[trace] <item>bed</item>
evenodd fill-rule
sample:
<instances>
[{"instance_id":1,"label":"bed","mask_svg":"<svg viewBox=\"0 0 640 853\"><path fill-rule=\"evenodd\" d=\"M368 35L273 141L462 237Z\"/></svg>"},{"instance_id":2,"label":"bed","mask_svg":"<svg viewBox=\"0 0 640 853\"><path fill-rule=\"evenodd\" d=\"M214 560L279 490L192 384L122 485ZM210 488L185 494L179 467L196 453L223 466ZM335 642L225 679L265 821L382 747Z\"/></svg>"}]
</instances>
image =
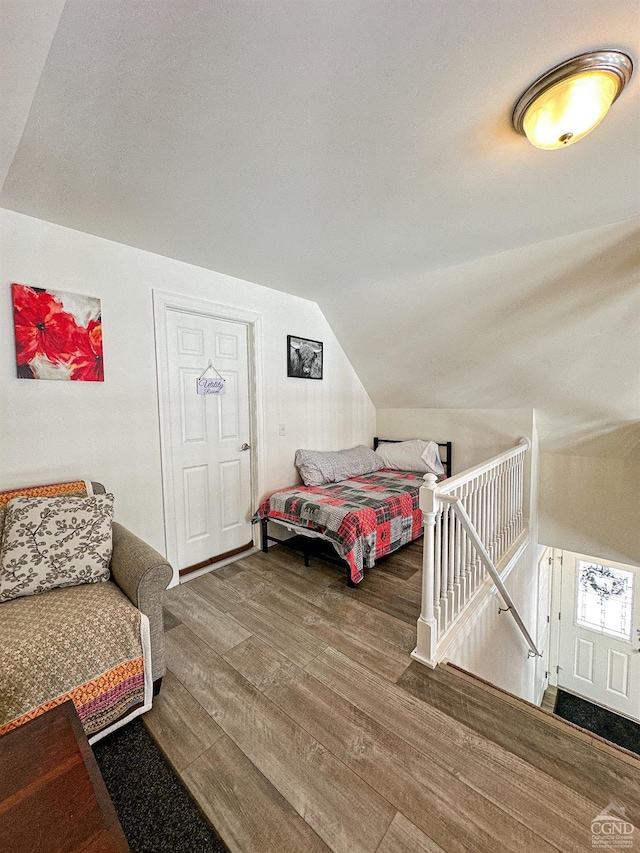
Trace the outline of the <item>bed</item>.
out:
<instances>
[{"instance_id":1,"label":"bed","mask_svg":"<svg viewBox=\"0 0 640 853\"><path fill-rule=\"evenodd\" d=\"M363 578L365 568L372 568L377 560L392 553L422 535L423 529L422 513L419 507L419 490L424 481L424 471L408 471L383 467L377 470L322 484L301 485L273 493L260 504L253 521L261 523L262 549L266 552L271 541L304 553L305 565L309 565L310 538L328 541L339 557L341 565L348 564L348 583L355 587ZM451 475L451 442L437 443L443 470L443 478ZM295 534L294 539L280 539L268 534L268 521L281 524ZM374 450L385 444L402 444L393 440L374 438Z\"/></svg>"}]
</instances>

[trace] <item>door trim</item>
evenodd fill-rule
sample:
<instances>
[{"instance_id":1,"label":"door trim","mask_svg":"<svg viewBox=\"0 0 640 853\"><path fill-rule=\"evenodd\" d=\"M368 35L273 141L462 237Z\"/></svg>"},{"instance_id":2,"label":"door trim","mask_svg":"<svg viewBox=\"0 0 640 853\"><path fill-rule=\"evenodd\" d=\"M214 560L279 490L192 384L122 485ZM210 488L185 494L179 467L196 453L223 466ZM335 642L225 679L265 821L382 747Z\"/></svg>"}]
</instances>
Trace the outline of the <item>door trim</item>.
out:
<instances>
[{"instance_id":1,"label":"door trim","mask_svg":"<svg viewBox=\"0 0 640 853\"><path fill-rule=\"evenodd\" d=\"M536 567L536 589L537 593L536 624L536 632L535 636L538 647L541 651L541 656L535 660L540 669L536 674L536 686L539 692L536 704L541 705L546 690L550 684L551 672L551 621L553 576L552 549L546 546L540 546ZM542 574L548 572L547 598L546 602L541 602L540 595Z\"/></svg>"},{"instance_id":2,"label":"door trim","mask_svg":"<svg viewBox=\"0 0 640 853\"><path fill-rule=\"evenodd\" d=\"M563 549L551 548L552 564L551 588L550 655L549 659L550 673L549 682L550 686L558 687L558 677L560 633L561 593L563 554Z\"/></svg>"},{"instance_id":3,"label":"door trim","mask_svg":"<svg viewBox=\"0 0 640 853\"><path fill-rule=\"evenodd\" d=\"M257 506L258 498L262 492L265 479L264 460L262 450L264 446L263 390L263 337L262 314L235 306L153 289L153 305L160 439L165 545L166 558L173 568L173 577L169 587L179 584L179 572L177 568L177 539L175 523L175 500L172 471L170 434L169 385L168 380L169 372L166 321L168 312L174 311L241 323L247 327L248 352L251 464L251 495L253 506Z\"/></svg>"}]
</instances>

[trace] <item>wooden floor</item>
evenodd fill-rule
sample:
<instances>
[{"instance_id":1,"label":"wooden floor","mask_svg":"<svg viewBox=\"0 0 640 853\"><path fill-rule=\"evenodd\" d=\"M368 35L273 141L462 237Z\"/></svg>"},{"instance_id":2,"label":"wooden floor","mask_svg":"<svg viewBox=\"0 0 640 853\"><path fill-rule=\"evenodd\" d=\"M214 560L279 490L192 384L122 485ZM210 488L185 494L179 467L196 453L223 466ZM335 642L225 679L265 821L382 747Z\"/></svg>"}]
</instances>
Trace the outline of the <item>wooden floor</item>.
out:
<instances>
[{"instance_id":1,"label":"wooden floor","mask_svg":"<svg viewBox=\"0 0 640 853\"><path fill-rule=\"evenodd\" d=\"M591 851L591 821L612 801L625 808L627 817L640 827L640 763L636 758L449 666L432 671L410 660L419 606L421 543L417 542L368 571L360 587L349 589L344 571L316 561L306 570L298 557L277 546L170 590L166 595L167 672L161 693L145 721L179 774L232 851L244 853L419 853ZM631 849L640 851L640 828Z\"/></svg>"}]
</instances>

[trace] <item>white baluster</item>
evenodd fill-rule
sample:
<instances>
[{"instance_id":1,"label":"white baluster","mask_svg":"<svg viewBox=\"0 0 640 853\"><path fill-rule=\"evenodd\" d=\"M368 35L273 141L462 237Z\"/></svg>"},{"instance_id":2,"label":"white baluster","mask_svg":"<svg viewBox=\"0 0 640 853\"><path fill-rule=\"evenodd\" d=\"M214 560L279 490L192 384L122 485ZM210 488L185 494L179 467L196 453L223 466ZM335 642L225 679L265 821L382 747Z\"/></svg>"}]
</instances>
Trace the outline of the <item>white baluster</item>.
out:
<instances>
[{"instance_id":1,"label":"white baluster","mask_svg":"<svg viewBox=\"0 0 640 853\"><path fill-rule=\"evenodd\" d=\"M519 458L518 470L518 488L517 492L518 500L518 522L517 526L518 534L522 531L523 527L523 457Z\"/></svg>"},{"instance_id":2,"label":"white baluster","mask_svg":"<svg viewBox=\"0 0 640 853\"><path fill-rule=\"evenodd\" d=\"M509 487L510 496L509 507L510 518L509 519L509 527L510 545L516 540L515 516L515 509L516 505L515 496L515 482L516 460L510 460L511 464L510 470Z\"/></svg>"},{"instance_id":3,"label":"white baluster","mask_svg":"<svg viewBox=\"0 0 640 853\"><path fill-rule=\"evenodd\" d=\"M470 484L472 489L471 498L472 519L476 530L480 530L481 526L481 498L479 477L475 477ZM474 592L478 581L478 562L477 555L474 548L471 558L471 568L472 588Z\"/></svg>"},{"instance_id":4,"label":"white baluster","mask_svg":"<svg viewBox=\"0 0 640 853\"><path fill-rule=\"evenodd\" d=\"M462 598L463 606L469 600L470 594L469 580L470 566L470 543L466 531L462 530ZM463 486L463 502L468 513L469 510L469 501L468 497L469 491L469 482Z\"/></svg>"},{"instance_id":5,"label":"white baluster","mask_svg":"<svg viewBox=\"0 0 640 853\"><path fill-rule=\"evenodd\" d=\"M490 542L490 525L491 521L490 498L490 487L489 482L490 476L489 471L483 475L483 527L482 540L488 546ZM486 572L483 566L482 575L483 573L483 579Z\"/></svg>"},{"instance_id":6,"label":"white baluster","mask_svg":"<svg viewBox=\"0 0 640 853\"><path fill-rule=\"evenodd\" d=\"M449 616L450 612L448 596L449 580L449 534L450 512L450 505L443 506L442 519L442 553L441 590L440 603L441 607L442 621L445 628L449 626Z\"/></svg>"},{"instance_id":7,"label":"white baluster","mask_svg":"<svg viewBox=\"0 0 640 853\"><path fill-rule=\"evenodd\" d=\"M499 559L506 552L507 534L507 520L506 497L506 463L501 464L499 478L500 485L499 494L500 516L499 529Z\"/></svg>"},{"instance_id":8,"label":"white baluster","mask_svg":"<svg viewBox=\"0 0 640 853\"><path fill-rule=\"evenodd\" d=\"M434 615L440 631L444 629L442 622L442 614L440 598L441 594L442 558L442 518L443 508L441 503L439 505L436 517L435 536L435 557L434 580Z\"/></svg>"},{"instance_id":9,"label":"white baluster","mask_svg":"<svg viewBox=\"0 0 640 853\"><path fill-rule=\"evenodd\" d=\"M499 465L495 470L494 480L495 502L495 518L494 541L494 559L495 561L499 560L501 549L501 514L500 510L501 490L500 467Z\"/></svg>"},{"instance_id":10,"label":"white baluster","mask_svg":"<svg viewBox=\"0 0 640 853\"><path fill-rule=\"evenodd\" d=\"M451 556L451 567L449 581L449 598L451 618L453 620L457 614L460 605L459 586L460 575L459 556L459 540L460 536L459 523L456 515L452 512L450 520L450 541L449 552Z\"/></svg>"}]
</instances>

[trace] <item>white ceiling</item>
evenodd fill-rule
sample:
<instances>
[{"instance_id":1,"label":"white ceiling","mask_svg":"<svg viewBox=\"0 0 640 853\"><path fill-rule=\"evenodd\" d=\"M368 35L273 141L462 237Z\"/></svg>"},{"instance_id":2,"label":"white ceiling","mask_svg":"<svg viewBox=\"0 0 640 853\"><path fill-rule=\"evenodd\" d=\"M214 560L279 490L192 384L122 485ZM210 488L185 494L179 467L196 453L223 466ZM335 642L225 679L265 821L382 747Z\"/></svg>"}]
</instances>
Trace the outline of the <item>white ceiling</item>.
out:
<instances>
[{"instance_id":1,"label":"white ceiling","mask_svg":"<svg viewBox=\"0 0 640 853\"><path fill-rule=\"evenodd\" d=\"M13 66L21 82L8 106L26 118L32 79L51 45L0 199L0 206L313 299L324 309L377 406L465 405L465 399L421 379L410 353L421 352L420 362L434 364L433 346L416 317L427 323L431 287L442 317L453 306L484 297L472 285L486 270L473 264L496 253L510 253L513 266L499 275L502 289L528 258L517 249L640 216L640 68L604 123L581 143L558 152L540 152L512 130L509 115L522 90L549 67L577 53L600 47L624 49L640 65L640 0L225 0L67 0L51 42L59 2L47 0L47 26L14 28L12 51L22 38L24 67ZM372 356L370 342L390 293L396 302L407 287L405 313L396 310L382 323L388 340L403 340L404 361ZM473 405L540 405L534 393L511 393L494 385L473 395ZM470 329L447 319L448 347L468 340ZM25 0L0 0L4 7L25 11ZM589 237L570 246L588 253ZM402 368L410 373L398 387L394 379ZM442 296L443 282L451 289L451 302Z\"/></svg>"},{"instance_id":2,"label":"white ceiling","mask_svg":"<svg viewBox=\"0 0 640 853\"><path fill-rule=\"evenodd\" d=\"M0 188L4 181L18 146L38 83L66 0L0 0L0 117Z\"/></svg>"},{"instance_id":3,"label":"white ceiling","mask_svg":"<svg viewBox=\"0 0 640 853\"><path fill-rule=\"evenodd\" d=\"M640 60L640 0L454 0L181 0L67 0L0 203L12 209L274 287L308 295L356 281L373 284L594 227L640 214L640 75L638 71L598 132L565 152L539 152L510 129L510 112L520 92L542 71L573 54L601 46L625 49Z\"/></svg>"}]
</instances>

